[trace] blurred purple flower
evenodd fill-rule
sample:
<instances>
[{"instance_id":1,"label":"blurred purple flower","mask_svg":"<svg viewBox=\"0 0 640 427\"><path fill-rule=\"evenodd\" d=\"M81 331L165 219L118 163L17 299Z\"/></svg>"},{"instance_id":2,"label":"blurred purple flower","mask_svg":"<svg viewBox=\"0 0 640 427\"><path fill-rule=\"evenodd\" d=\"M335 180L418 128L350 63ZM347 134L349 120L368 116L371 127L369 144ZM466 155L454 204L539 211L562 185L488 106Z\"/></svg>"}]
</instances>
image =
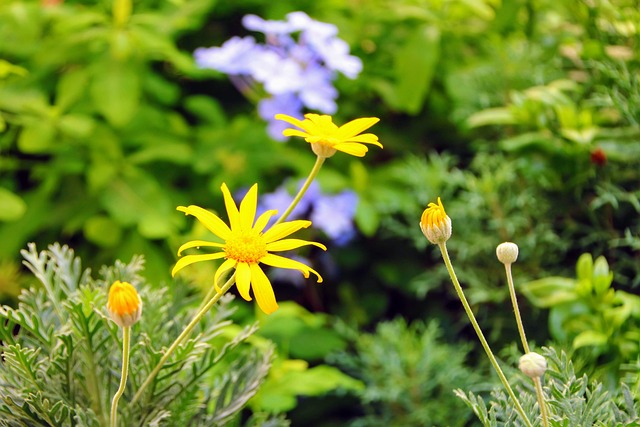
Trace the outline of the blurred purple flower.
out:
<instances>
[{"instance_id":1,"label":"blurred purple flower","mask_svg":"<svg viewBox=\"0 0 640 427\"><path fill-rule=\"evenodd\" d=\"M194 55L196 63L202 68L211 68L231 75L238 74L245 74L251 69L252 57L256 52L262 48L256 45L254 37L247 36L242 38L238 37L233 37L225 42L221 47L199 48L195 50Z\"/></svg>"},{"instance_id":2,"label":"blurred purple flower","mask_svg":"<svg viewBox=\"0 0 640 427\"><path fill-rule=\"evenodd\" d=\"M308 217L312 222L315 228L322 230L336 245L341 246L349 242L357 233L353 222L358 201L357 193L349 190L333 195L327 195L322 193L317 183L313 182L302 199L287 219L297 219ZM258 202L257 213L259 215L268 210L278 210L278 215L269 223L269 227L287 209L294 197L287 189L287 185L283 184L272 193L263 194ZM298 190L303 185L304 181L300 180L296 186Z\"/></svg>"},{"instance_id":3,"label":"blurred purple flower","mask_svg":"<svg viewBox=\"0 0 640 427\"><path fill-rule=\"evenodd\" d=\"M310 218L315 227L320 229L337 245L341 246L349 242L356 234L353 222L358 201L357 193L347 190L336 195L330 196L324 196L316 199Z\"/></svg>"},{"instance_id":4,"label":"blurred purple flower","mask_svg":"<svg viewBox=\"0 0 640 427\"><path fill-rule=\"evenodd\" d=\"M260 116L269 122L268 131L275 140L284 140L281 131L288 127L284 122L274 120L275 114L280 113L302 118L304 108L315 110L325 114L334 114L337 110L336 100L339 95L333 84L338 72L354 79L362 69L361 59L349 54L349 44L337 37L338 30L335 25L314 20L303 12L291 12L284 21L267 20L255 15L246 15L242 22L247 29L265 34L265 44L258 44L253 37L233 37L220 47L197 49L194 53L197 64L204 68L211 68L227 73L241 92L254 100L259 91L254 90L256 85L260 84L268 96L260 100L258 106Z\"/></svg>"},{"instance_id":5,"label":"blurred purple flower","mask_svg":"<svg viewBox=\"0 0 640 427\"><path fill-rule=\"evenodd\" d=\"M283 130L290 127L289 123L279 120L275 120L275 115L280 113L292 116L302 120L303 116L301 113L303 105L301 99L293 93L284 93L286 94L277 95L267 98L262 99L258 104L258 112L261 118L265 119L268 123L267 131L272 138L278 141L283 141L288 139L282 135Z\"/></svg>"}]
</instances>

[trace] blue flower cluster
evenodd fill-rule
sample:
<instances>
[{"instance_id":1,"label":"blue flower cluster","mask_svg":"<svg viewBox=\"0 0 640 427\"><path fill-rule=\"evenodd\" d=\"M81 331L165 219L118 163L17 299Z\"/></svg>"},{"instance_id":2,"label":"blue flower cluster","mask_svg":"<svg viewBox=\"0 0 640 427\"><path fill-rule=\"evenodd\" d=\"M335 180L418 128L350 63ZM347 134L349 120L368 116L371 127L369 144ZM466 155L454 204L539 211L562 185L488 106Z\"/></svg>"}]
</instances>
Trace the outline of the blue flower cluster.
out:
<instances>
[{"instance_id":1,"label":"blue flower cluster","mask_svg":"<svg viewBox=\"0 0 640 427\"><path fill-rule=\"evenodd\" d=\"M294 210L289 216L288 220L307 218L311 220L315 228L322 230L336 245L341 246L345 245L355 237L356 231L353 221L358 201L358 197L355 192L348 190L333 195L323 194L317 183L313 182ZM260 198L257 210L258 215L268 210L276 210L281 214L287 209L294 197L290 194L285 185L281 185L272 193L263 194ZM298 187L302 187L303 181L299 181Z\"/></svg>"},{"instance_id":2,"label":"blue flower cluster","mask_svg":"<svg viewBox=\"0 0 640 427\"><path fill-rule=\"evenodd\" d=\"M199 67L215 69L229 75L231 80L244 95L251 97L260 84L268 96L259 98L258 111L260 116L269 122L268 131L275 140L284 140L282 132L289 124L274 119L275 114L280 113L303 119L303 107L331 115L337 111L336 99L338 94L333 84L338 72L352 79L358 76L362 68L361 59L351 55L348 44L337 36L337 26L313 20L303 12L292 12L287 15L285 21L265 20L255 15L244 15L243 25L249 30L265 34L265 44L260 44L251 36L231 38L220 47L200 48L193 53Z\"/></svg>"}]
</instances>

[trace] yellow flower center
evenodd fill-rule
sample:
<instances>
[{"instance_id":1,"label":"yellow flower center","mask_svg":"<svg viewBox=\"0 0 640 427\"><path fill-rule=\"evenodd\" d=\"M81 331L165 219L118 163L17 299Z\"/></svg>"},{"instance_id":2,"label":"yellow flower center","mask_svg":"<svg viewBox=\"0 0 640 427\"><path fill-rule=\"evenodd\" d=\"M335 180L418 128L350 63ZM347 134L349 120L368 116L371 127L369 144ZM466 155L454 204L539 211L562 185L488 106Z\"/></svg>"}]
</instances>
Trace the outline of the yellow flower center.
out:
<instances>
[{"instance_id":1,"label":"yellow flower center","mask_svg":"<svg viewBox=\"0 0 640 427\"><path fill-rule=\"evenodd\" d=\"M231 235L226 241L224 249L227 258L233 259L240 263L257 264L262 258L268 254L267 249L267 245L262 235L251 228L250 230L234 230Z\"/></svg>"}]
</instances>

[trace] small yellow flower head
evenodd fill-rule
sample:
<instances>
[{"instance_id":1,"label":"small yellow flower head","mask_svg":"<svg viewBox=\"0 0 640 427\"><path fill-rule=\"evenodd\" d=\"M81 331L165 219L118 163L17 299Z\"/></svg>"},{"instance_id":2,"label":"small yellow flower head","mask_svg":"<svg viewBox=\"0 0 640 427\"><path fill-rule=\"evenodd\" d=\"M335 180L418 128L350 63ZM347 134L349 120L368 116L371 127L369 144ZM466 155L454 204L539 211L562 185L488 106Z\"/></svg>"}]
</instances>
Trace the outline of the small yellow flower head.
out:
<instances>
[{"instance_id":1,"label":"small yellow flower head","mask_svg":"<svg viewBox=\"0 0 640 427\"><path fill-rule=\"evenodd\" d=\"M129 327L136 323L140 318L142 309L142 302L138 293L134 287L130 283L126 282L115 281L110 287L107 306L107 309L113 321L121 327Z\"/></svg>"},{"instance_id":2,"label":"small yellow flower head","mask_svg":"<svg viewBox=\"0 0 640 427\"><path fill-rule=\"evenodd\" d=\"M284 114L277 114L275 118L291 124L300 129L284 129L283 136L300 136L310 143L314 153L321 158L328 158L333 156L338 150L354 156L363 157L369 149L365 144L372 144L383 148L376 135L371 133L360 134L380 120L374 117L362 118L351 121L340 127L333 123L331 115L306 114L304 121Z\"/></svg>"},{"instance_id":3,"label":"small yellow flower head","mask_svg":"<svg viewBox=\"0 0 640 427\"><path fill-rule=\"evenodd\" d=\"M420 228L427 239L434 244L438 244L446 242L451 236L452 232L452 224L451 220L445 211L440 198L438 197L437 204L431 202L423 212L420 223Z\"/></svg>"},{"instance_id":4,"label":"small yellow flower head","mask_svg":"<svg viewBox=\"0 0 640 427\"><path fill-rule=\"evenodd\" d=\"M520 357L519 363L519 369L526 375L531 378L537 378L541 377L545 374L547 367L546 359L541 355L535 352L530 352Z\"/></svg>"},{"instance_id":5,"label":"small yellow flower head","mask_svg":"<svg viewBox=\"0 0 640 427\"><path fill-rule=\"evenodd\" d=\"M516 261L518 256L519 250L518 246L514 243L510 242L504 242L497 246L496 251L496 255L500 262L506 265L510 265Z\"/></svg>"}]
</instances>

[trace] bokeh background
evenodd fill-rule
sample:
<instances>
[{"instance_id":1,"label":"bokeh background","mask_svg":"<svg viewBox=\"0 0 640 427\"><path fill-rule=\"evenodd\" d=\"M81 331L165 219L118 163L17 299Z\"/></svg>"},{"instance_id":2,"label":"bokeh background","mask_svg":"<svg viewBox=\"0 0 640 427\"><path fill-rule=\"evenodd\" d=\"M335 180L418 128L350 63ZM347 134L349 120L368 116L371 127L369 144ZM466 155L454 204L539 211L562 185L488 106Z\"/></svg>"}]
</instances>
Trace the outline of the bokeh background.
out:
<instances>
[{"instance_id":1,"label":"bokeh background","mask_svg":"<svg viewBox=\"0 0 640 427\"><path fill-rule=\"evenodd\" d=\"M464 0L321 0L317 1L113 0L2 0L0 7L0 299L14 305L18 291L34 281L21 266L20 250L32 241L42 248L56 241L71 246L90 268L144 254L148 281L173 288L176 299L210 287L215 266L195 266L174 279L169 275L179 246L188 239L208 237L205 229L175 210L175 206L194 204L224 213L220 185L224 182L239 195L257 181L264 205L281 204L307 174L316 158L302 139L278 140L261 114L260 102L274 95L255 81L250 91L242 91L232 73L206 66L193 55L200 48L219 47L233 37L251 36L263 45L269 37L242 24L246 14L283 22L291 12L303 12L316 21L331 24L362 64L357 73L332 72L329 91L334 90L336 124L360 117L380 117L373 129L385 149L373 148L361 159L339 153L327 161L299 216L311 218L317 226L303 237L326 243L330 250L301 253L326 279L321 286L285 274L273 277L282 310L262 321L261 335L277 343L279 356L261 393L249 403L252 409L286 414L296 425L473 425L471 412L451 393L454 387L484 392L495 382L449 282L437 248L427 243L417 224L427 203L441 197L454 226L448 246L457 272L482 326L507 363L518 359L517 336L502 266L495 258L495 247L504 240L518 243L521 256L513 269L530 340L568 351L578 367L614 389L621 379L638 378L640 330L640 117L639 54L640 11L636 1ZM255 318L254 306L240 301L239 323Z\"/></svg>"}]
</instances>

